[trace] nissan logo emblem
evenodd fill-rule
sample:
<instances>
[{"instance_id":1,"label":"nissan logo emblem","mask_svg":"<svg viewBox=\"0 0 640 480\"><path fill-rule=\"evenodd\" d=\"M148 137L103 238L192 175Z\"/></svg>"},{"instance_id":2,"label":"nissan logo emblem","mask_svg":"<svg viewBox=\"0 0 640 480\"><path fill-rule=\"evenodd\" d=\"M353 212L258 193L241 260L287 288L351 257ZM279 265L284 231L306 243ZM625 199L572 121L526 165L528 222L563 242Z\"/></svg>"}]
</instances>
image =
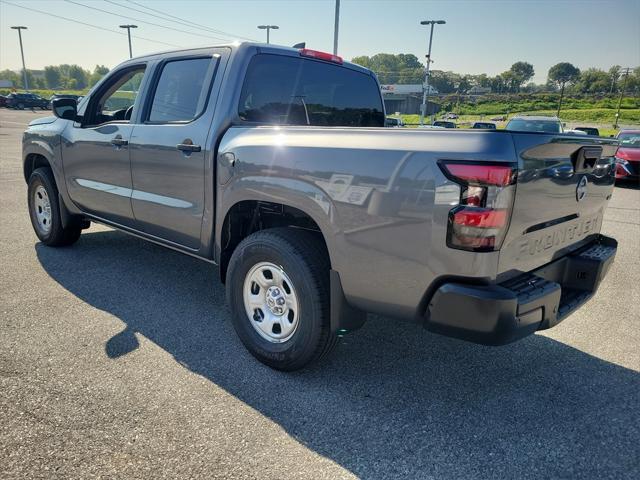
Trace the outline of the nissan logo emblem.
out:
<instances>
[{"instance_id":1,"label":"nissan logo emblem","mask_svg":"<svg viewBox=\"0 0 640 480\"><path fill-rule=\"evenodd\" d=\"M587 192L587 189L588 181L586 176L583 176L580 180L577 186L576 191L576 198L578 202L582 201L586 196Z\"/></svg>"}]
</instances>

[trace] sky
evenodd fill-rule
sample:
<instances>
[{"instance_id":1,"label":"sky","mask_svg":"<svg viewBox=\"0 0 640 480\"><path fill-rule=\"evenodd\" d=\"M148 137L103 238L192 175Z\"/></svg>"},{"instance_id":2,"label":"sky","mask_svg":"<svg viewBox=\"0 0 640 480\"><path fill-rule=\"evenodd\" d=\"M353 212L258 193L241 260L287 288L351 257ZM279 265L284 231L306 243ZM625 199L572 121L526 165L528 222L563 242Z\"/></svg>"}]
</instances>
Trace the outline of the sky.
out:
<instances>
[{"instance_id":1,"label":"sky","mask_svg":"<svg viewBox=\"0 0 640 480\"><path fill-rule=\"evenodd\" d=\"M428 28L419 24L420 20L443 19L448 23L435 27L432 53L433 69L475 74L482 73L493 75L506 70L517 61L526 61L534 65L536 83L544 83L549 68L556 63L567 60L582 69L593 67L607 69L613 65L635 67L640 65L640 0L452 0L446 1L412 0L341 0L338 54L346 59L379 53L413 53L424 63L428 42ZM0 0L0 69L20 70L21 65L18 35L10 26L23 25L29 27L23 34L26 67L41 70L45 65L68 63L91 69L97 64L113 67L128 57L127 36L118 25L130 23L139 25L133 35L133 56L175 48L218 44L239 39L265 40L265 32L255 27L260 24L277 24L281 29L271 32L271 42L289 46L305 40L308 48L332 52L335 0L19 0ZM106 29L101 30L75 22L82 22ZM77 21L73 22L51 16L51 14ZM19 6L41 11L48 14L27 10Z\"/></svg>"}]
</instances>

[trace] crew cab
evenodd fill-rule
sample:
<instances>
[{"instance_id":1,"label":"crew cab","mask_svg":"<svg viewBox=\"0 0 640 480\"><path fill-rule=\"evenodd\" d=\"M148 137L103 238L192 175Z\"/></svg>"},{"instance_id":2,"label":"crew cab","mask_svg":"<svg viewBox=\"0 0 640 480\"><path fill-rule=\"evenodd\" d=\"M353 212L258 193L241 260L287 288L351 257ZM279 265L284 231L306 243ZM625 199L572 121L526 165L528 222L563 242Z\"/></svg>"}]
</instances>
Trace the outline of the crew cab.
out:
<instances>
[{"instance_id":1,"label":"crew cab","mask_svg":"<svg viewBox=\"0 0 640 480\"><path fill-rule=\"evenodd\" d=\"M53 100L54 117L33 120L23 136L24 175L30 216L35 233L44 246L59 247L73 244L93 221L219 265L220 281L225 282L234 328L249 351L266 365L283 370L296 370L326 355L343 335L363 325L367 312L423 323L430 331L483 344L502 345L557 324L593 295L615 257L616 240L600 235L604 211L613 190L617 142L613 139L486 130L406 129L385 128L385 112L377 79L371 71L326 52L246 43L155 54L128 60L109 72L77 105L74 99Z\"/></svg>"}]
</instances>

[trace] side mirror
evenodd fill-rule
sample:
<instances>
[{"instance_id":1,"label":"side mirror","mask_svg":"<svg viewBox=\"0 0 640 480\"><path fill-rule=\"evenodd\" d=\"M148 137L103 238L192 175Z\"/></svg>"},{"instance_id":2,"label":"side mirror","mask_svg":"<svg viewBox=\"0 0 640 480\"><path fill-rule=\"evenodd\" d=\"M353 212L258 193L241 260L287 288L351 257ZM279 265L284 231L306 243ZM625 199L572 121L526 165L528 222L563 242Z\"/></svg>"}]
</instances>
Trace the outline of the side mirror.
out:
<instances>
[{"instance_id":1,"label":"side mirror","mask_svg":"<svg viewBox=\"0 0 640 480\"><path fill-rule=\"evenodd\" d=\"M77 116L77 100L70 98L60 98L52 100L52 111L56 117L68 120L75 120Z\"/></svg>"}]
</instances>

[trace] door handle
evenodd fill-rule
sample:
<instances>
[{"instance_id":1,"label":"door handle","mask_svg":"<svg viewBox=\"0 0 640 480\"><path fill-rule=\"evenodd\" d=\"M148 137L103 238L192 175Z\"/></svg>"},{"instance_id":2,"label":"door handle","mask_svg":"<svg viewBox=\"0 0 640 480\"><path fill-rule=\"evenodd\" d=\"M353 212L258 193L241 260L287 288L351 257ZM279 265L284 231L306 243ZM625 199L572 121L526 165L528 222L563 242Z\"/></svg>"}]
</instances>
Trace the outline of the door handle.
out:
<instances>
[{"instance_id":1,"label":"door handle","mask_svg":"<svg viewBox=\"0 0 640 480\"><path fill-rule=\"evenodd\" d=\"M119 147L128 145L128 141L123 139L119 136L117 136L111 140L111 144L112 144Z\"/></svg>"},{"instance_id":2,"label":"door handle","mask_svg":"<svg viewBox=\"0 0 640 480\"><path fill-rule=\"evenodd\" d=\"M199 145L195 145L191 143L180 143L175 147L179 150L185 152L200 152L201 150L201 146Z\"/></svg>"}]
</instances>

